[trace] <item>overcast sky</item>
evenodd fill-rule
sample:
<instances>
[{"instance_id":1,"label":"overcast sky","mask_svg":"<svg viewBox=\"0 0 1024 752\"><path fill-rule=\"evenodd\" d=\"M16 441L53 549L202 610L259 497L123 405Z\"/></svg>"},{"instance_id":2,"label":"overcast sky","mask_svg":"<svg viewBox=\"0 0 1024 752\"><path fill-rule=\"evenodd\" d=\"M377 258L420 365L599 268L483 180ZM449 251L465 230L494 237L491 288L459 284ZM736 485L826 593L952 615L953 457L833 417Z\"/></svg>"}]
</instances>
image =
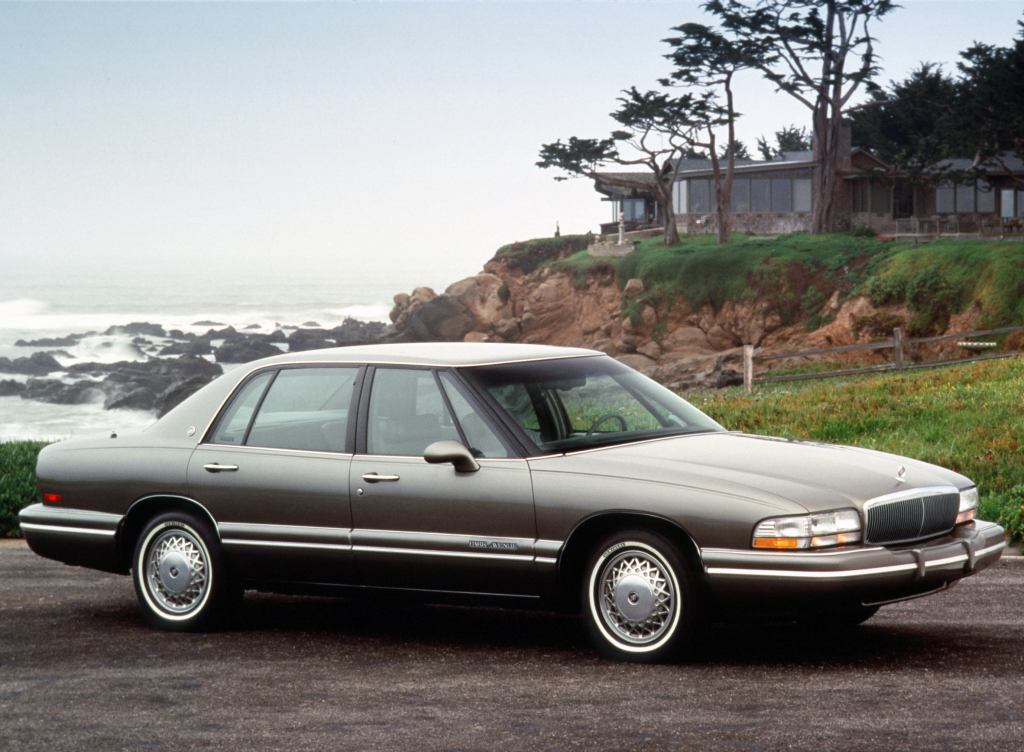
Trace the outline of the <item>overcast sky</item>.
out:
<instances>
[{"instance_id":1,"label":"overcast sky","mask_svg":"<svg viewBox=\"0 0 1024 752\"><path fill-rule=\"evenodd\" d=\"M508 242L552 234L558 221L564 234L594 230L611 215L588 181L554 182L554 173L534 167L540 144L571 136L606 137L618 92L628 86L651 87L671 69L663 56L671 26L702 19L698 2L524 3L217 3L2 3L0 7L0 256L8 270L49 263L56 278L75 273L76 265L127 260L175 269L196 265L268 264L285 257L292 265L368 267L439 286L477 271L497 247ZM1018 31L1024 3L1005 0L903 0L903 6L873 28L884 71L880 81L902 78L921 61L938 62L953 71L959 52L976 40L1008 46ZM753 150L757 136L809 120L806 109L753 74L738 85L739 136Z\"/></svg>"}]
</instances>

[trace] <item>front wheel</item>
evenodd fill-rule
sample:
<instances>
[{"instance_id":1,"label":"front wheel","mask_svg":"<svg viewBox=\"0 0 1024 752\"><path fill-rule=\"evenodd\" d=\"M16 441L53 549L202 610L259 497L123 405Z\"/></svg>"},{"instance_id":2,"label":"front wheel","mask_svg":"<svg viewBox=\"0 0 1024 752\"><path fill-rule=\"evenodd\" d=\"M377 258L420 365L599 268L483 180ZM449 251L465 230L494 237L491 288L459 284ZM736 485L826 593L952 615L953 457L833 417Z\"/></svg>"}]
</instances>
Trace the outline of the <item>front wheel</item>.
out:
<instances>
[{"instance_id":1,"label":"front wheel","mask_svg":"<svg viewBox=\"0 0 1024 752\"><path fill-rule=\"evenodd\" d=\"M677 549L670 541L655 533L638 530L619 533L608 538L598 546L587 567L583 583L583 603L588 630L599 651L607 657L622 661L652 663L678 658L691 644L698 624L699 612L695 588L688 569Z\"/></svg>"},{"instance_id":2,"label":"front wheel","mask_svg":"<svg viewBox=\"0 0 1024 752\"><path fill-rule=\"evenodd\" d=\"M182 512L170 512L156 517L148 523L138 541L133 560L133 580L144 618L153 626L170 631L193 631L217 627L232 605L237 603L241 591L226 571L217 540L207 524L192 515Z\"/></svg>"}]
</instances>

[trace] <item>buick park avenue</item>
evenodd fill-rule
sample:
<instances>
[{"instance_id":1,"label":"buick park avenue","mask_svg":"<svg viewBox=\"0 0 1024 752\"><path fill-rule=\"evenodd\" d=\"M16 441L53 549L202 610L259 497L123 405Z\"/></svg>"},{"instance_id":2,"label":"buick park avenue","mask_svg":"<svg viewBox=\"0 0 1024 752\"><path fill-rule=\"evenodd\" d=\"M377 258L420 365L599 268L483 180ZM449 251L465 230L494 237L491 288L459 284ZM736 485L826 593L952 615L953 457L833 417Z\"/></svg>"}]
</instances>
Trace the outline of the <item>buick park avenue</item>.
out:
<instances>
[{"instance_id":1,"label":"buick park avenue","mask_svg":"<svg viewBox=\"0 0 1024 752\"><path fill-rule=\"evenodd\" d=\"M1006 543L1001 526L976 519L978 491L971 479L940 467L875 451L730 432L675 394L602 353L579 349L495 344L411 344L341 348L276 356L233 369L195 394L144 431L62 441L44 448L37 465L40 502L21 511L21 530L35 553L67 563L132 576L143 616L154 626L169 630L210 630L229 617L247 589L290 593L402 595L578 611L599 651L618 660L652 662L700 651L699 630L712 622L748 616L853 626L888 603L939 592L997 562Z\"/></svg>"}]
</instances>

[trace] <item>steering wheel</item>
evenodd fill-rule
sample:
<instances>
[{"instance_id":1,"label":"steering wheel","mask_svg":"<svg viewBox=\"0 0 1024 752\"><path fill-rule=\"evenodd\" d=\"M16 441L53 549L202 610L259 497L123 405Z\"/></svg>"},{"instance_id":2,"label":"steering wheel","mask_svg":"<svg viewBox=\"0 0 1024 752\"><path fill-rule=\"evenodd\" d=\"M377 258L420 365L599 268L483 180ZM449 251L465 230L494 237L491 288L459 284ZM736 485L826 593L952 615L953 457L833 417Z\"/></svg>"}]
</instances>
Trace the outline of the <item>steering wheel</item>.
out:
<instances>
[{"instance_id":1,"label":"steering wheel","mask_svg":"<svg viewBox=\"0 0 1024 752\"><path fill-rule=\"evenodd\" d=\"M607 413L598 418L591 426L588 430L586 434L588 436L592 435L601 424L609 420L614 420L618 421L621 431L627 431L628 429L626 421L624 417L617 413Z\"/></svg>"}]
</instances>

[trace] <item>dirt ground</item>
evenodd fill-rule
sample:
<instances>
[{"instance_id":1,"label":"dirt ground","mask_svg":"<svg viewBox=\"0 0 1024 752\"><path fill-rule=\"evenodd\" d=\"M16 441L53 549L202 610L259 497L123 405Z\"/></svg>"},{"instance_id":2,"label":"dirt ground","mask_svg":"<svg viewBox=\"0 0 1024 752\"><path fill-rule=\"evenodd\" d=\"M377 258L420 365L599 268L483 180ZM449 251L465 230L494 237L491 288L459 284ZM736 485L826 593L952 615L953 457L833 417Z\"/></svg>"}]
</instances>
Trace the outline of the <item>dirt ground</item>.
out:
<instances>
[{"instance_id":1,"label":"dirt ground","mask_svg":"<svg viewBox=\"0 0 1024 752\"><path fill-rule=\"evenodd\" d=\"M795 626L715 627L695 662L651 667L609 663L592 653L578 618L541 613L247 594L238 625L226 632L193 635L161 633L142 624L130 579L61 565L35 556L20 542L0 542L0 750L502 750L513 749L674 750L1022 750L1024 741L1024 559L1010 556L947 593L886 607L865 625L845 634L814 633Z\"/></svg>"}]
</instances>

